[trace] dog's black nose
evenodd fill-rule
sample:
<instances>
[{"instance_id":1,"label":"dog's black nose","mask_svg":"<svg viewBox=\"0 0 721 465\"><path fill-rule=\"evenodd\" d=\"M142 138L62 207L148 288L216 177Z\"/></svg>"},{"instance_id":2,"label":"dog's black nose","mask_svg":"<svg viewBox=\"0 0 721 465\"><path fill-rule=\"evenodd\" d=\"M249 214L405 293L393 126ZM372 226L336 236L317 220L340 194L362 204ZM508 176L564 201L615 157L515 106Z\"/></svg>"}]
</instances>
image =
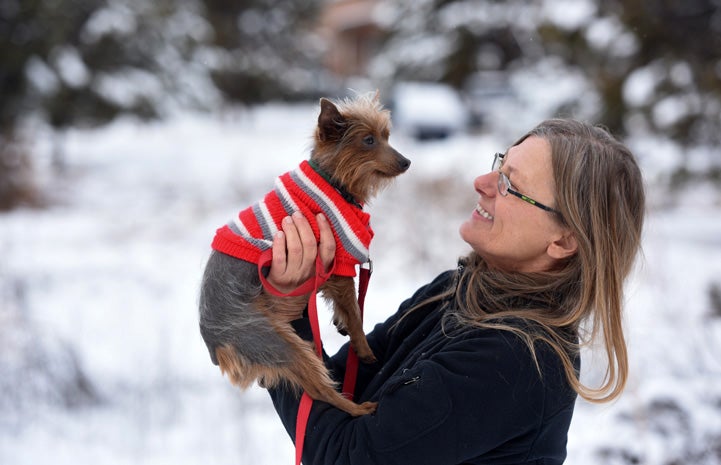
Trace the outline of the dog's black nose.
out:
<instances>
[{"instance_id":1,"label":"dog's black nose","mask_svg":"<svg viewBox=\"0 0 721 465\"><path fill-rule=\"evenodd\" d=\"M400 154L398 154L398 164L399 168L402 172L407 170L410 166L411 163L409 159Z\"/></svg>"}]
</instances>

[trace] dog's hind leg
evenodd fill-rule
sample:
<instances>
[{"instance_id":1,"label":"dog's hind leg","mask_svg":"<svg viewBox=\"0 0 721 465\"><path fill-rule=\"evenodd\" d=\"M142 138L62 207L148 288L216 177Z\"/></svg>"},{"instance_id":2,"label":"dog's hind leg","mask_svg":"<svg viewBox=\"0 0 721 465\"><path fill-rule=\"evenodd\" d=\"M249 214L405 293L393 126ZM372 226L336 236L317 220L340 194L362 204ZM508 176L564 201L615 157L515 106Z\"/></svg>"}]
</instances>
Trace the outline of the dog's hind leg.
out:
<instances>
[{"instance_id":1,"label":"dog's hind leg","mask_svg":"<svg viewBox=\"0 0 721 465\"><path fill-rule=\"evenodd\" d=\"M300 338L289 324L279 324L274 322L275 333L283 342L279 345L283 346L282 352L285 356L270 364L253 362L247 357L238 353L231 346L224 346L217 349L216 354L221 368L228 376L234 384L245 387L257 379L259 384L266 388L270 388L286 382L289 387L305 391L312 399L326 402L354 416L364 415L375 411L377 403L371 402L357 404L346 398L336 390L336 384L330 377L327 369L315 352L311 343Z\"/></svg>"},{"instance_id":2,"label":"dog's hind leg","mask_svg":"<svg viewBox=\"0 0 721 465\"><path fill-rule=\"evenodd\" d=\"M332 276L321 288L324 298L333 302L334 322L340 332L345 331L349 335L353 348L361 361L365 363L374 363L376 359L368 344L363 328L358 302L355 295L355 287L353 279L349 277Z\"/></svg>"},{"instance_id":3,"label":"dog's hind leg","mask_svg":"<svg viewBox=\"0 0 721 465\"><path fill-rule=\"evenodd\" d=\"M303 389L311 398L328 403L354 416L364 415L374 412L377 406L377 402L365 402L358 405L345 397L336 390L336 385L329 376L327 369L322 362L313 351L311 345L294 335L297 340L295 349L293 362L278 371L279 378L284 378Z\"/></svg>"}]
</instances>

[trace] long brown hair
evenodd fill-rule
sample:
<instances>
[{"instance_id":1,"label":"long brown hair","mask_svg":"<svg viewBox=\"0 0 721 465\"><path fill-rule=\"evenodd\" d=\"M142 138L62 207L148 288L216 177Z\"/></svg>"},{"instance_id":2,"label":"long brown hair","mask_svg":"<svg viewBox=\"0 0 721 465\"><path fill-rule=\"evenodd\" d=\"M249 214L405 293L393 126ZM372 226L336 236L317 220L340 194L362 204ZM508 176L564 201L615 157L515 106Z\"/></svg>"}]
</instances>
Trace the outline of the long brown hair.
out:
<instances>
[{"instance_id":1,"label":"long brown hair","mask_svg":"<svg viewBox=\"0 0 721 465\"><path fill-rule=\"evenodd\" d=\"M631 151L603 129L574 120L552 119L543 122L517 141L516 146L530 136L540 137L550 144L555 190L556 220L571 229L578 243L577 253L552 270L533 273L506 272L488 268L482 258L474 252L463 259L456 285L439 299L454 296L455 305L450 306L449 314L466 324L512 331L524 340L536 361L536 341L546 342L561 359L570 386L583 398L592 402L605 402L617 398L624 389L628 374L628 359L622 324L623 286L640 249L645 207L645 195L641 172ZM605 377L600 387L588 387L581 382L573 360L578 354L580 336L580 344L589 344L599 340L603 343L608 364ZM509 324L509 319L521 319L533 324L525 325Z\"/></svg>"}]
</instances>

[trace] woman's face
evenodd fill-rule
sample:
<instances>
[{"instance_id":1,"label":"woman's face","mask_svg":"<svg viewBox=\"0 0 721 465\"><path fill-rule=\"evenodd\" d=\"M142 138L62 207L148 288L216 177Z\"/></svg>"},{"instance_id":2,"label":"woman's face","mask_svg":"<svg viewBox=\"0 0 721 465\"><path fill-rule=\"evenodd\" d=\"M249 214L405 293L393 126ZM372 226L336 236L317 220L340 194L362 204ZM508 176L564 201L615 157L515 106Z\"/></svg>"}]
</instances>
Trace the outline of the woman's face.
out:
<instances>
[{"instance_id":1,"label":"woman's face","mask_svg":"<svg viewBox=\"0 0 721 465\"><path fill-rule=\"evenodd\" d=\"M561 259L575 252L575 240L569 241L570 232L555 220L552 213L541 209L513 195L502 196L498 189L499 172L490 172L475 178L474 186L479 195L478 203L471 215L460 227L460 235L490 266L504 270L529 272L550 270ZM555 208L554 191L554 182L552 173L550 144L542 138L531 136L518 145L509 149L504 159L501 171L507 175L513 189L547 206Z\"/></svg>"}]
</instances>

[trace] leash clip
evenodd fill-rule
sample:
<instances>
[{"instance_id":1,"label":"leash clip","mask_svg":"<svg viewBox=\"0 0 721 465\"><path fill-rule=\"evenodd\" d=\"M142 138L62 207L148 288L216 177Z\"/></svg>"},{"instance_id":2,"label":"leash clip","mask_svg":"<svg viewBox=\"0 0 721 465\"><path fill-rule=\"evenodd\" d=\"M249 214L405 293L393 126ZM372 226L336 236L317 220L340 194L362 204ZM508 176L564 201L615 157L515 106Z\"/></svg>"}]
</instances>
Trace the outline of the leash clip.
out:
<instances>
[{"instance_id":1,"label":"leash clip","mask_svg":"<svg viewBox=\"0 0 721 465\"><path fill-rule=\"evenodd\" d=\"M372 274L373 270L373 262L369 257L368 261L360 265L360 267L368 270L368 275Z\"/></svg>"}]
</instances>

